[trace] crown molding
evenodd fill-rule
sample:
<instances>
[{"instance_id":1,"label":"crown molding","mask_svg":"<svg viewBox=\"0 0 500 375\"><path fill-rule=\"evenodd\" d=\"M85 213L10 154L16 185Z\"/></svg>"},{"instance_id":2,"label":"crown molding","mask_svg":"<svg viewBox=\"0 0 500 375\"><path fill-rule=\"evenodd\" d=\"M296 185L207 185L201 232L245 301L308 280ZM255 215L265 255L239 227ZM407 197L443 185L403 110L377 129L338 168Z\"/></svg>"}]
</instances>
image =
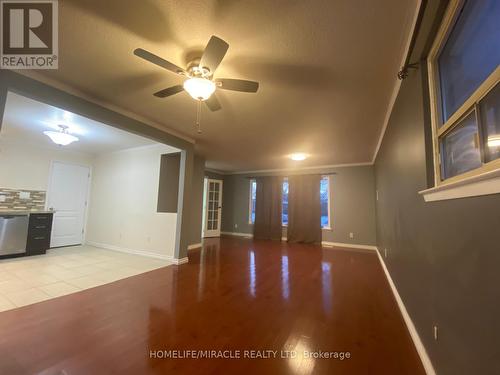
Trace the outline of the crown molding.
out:
<instances>
[{"instance_id":1,"label":"crown molding","mask_svg":"<svg viewBox=\"0 0 500 375\"><path fill-rule=\"evenodd\" d=\"M147 118L125 109L105 101L97 99L87 94L68 85L44 76L38 72L31 70L18 70L14 72L22 75L58 89L67 93L78 97L92 103L103 107L107 109L141 122L152 127L193 144L196 143L194 139L186 136L164 125L151 120Z\"/></svg>"},{"instance_id":2,"label":"crown molding","mask_svg":"<svg viewBox=\"0 0 500 375\"><path fill-rule=\"evenodd\" d=\"M269 173L292 172L296 172L316 170L320 170L336 168L353 167L371 166L374 163L370 162L364 162L362 163L353 163L339 164L323 165L294 168L270 169L258 170L242 171L226 172L223 174L230 175L252 174L261 173Z\"/></svg>"},{"instance_id":3,"label":"crown molding","mask_svg":"<svg viewBox=\"0 0 500 375\"><path fill-rule=\"evenodd\" d=\"M395 103L401 87L402 81L395 76L395 80L393 90L388 106L385 116L383 125L374 153L371 163L374 164L382 143ZM413 17L407 38L406 42L401 53L401 58L399 66L402 67L405 63L407 53L408 54L411 42L412 36L415 31L415 29L419 13L419 10L422 4L422 0L417 0L416 3L416 8L415 6Z\"/></svg>"}]
</instances>

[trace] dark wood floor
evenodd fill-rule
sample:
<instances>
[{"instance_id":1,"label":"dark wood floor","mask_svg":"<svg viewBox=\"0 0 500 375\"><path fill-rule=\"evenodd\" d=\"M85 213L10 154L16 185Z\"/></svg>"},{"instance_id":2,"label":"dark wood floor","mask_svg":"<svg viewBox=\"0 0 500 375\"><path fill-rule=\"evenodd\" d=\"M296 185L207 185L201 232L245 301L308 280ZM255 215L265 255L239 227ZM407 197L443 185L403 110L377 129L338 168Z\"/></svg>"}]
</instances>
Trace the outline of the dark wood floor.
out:
<instances>
[{"instance_id":1,"label":"dark wood floor","mask_svg":"<svg viewBox=\"0 0 500 375\"><path fill-rule=\"evenodd\" d=\"M226 238L207 241L203 249L190 252L188 265L172 266L71 295L14 310L0 313L0 375L31 374L92 375L99 374L234 374L239 373L262 374L364 374L398 375L425 374L375 253L272 242ZM260 359L150 359L150 350L233 350L243 356L245 350L295 350L299 354L294 358ZM303 358L303 351L349 351L352 358L343 360Z\"/></svg>"}]
</instances>

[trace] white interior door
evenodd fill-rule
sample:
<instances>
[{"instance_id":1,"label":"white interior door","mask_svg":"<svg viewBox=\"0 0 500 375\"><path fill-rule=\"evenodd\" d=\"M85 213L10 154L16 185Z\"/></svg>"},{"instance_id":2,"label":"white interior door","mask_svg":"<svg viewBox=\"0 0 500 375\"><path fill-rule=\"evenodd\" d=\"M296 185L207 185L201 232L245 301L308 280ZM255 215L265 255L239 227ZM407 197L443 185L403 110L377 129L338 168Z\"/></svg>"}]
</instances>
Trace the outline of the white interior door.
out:
<instances>
[{"instance_id":1,"label":"white interior door","mask_svg":"<svg viewBox=\"0 0 500 375\"><path fill-rule=\"evenodd\" d=\"M204 200L205 204L204 211L205 212L203 237L220 237L221 216L222 204L222 196L223 180L207 179L205 186L205 196Z\"/></svg>"},{"instance_id":2,"label":"white interior door","mask_svg":"<svg viewBox=\"0 0 500 375\"><path fill-rule=\"evenodd\" d=\"M55 210L52 228L51 241L51 247L57 247L83 244L84 229L90 174L90 168L83 166L60 162L53 162L50 175L47 202L47 207L51 210Z\"/></svg>"}]
</instances>

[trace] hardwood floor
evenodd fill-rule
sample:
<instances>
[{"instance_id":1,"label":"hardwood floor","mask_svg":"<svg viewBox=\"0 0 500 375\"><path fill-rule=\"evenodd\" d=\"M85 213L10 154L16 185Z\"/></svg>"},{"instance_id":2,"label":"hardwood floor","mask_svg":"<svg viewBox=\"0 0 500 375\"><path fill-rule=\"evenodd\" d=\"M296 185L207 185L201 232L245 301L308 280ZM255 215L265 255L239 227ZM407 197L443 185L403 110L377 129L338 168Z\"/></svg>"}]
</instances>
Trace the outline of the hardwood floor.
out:
<instances>
[{"instance_id":1,"label":"hardwood floor","mask_svg":"<svg viewBox=\"0 0 500 375\"><path fill-rule=\"evenodd\" d=\"M203 249L190 251L188 264L168 267L78 293L18 309L0 313L0 374L80 375L99 374L236 374L367 374L400 375L425 374L377 258L373 252L332 249L309 245L289 245L277 242L224 238L206 241ZM278 350L276 359L168 359L150 358L150 351L156 351L157 357L169 350L233 350L228 355L244 357L246 350ZM304 358L304 351L341 351L350 353L349 360ZM297 351L295 358L281 358L281 350Z\"/></svg>"}]
</instances>

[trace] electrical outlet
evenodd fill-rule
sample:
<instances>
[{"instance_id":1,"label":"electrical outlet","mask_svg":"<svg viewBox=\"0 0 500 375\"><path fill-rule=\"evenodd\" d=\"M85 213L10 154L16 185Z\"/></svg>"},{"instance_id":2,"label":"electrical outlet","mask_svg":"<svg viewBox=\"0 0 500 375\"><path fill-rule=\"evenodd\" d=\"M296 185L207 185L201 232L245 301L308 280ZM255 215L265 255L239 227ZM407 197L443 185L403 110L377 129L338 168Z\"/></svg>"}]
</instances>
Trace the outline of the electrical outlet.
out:
<instances>
[{"instance_id":1,"label":"electrical outlet","mask_svg":"<svg viewBox=\"0 0 500 375\"><path fill-rule=\"evenodd\" d=\"M384 257L387 258L387 250L388 249L384 248Z\"/></svg>"},{"instance_id":2,"label":"electrical outlet","mask_svg":"<svg viewBox=\"0 0 500 375\"><path fill-rule=\"evenodd\" d=\"M349 233L349 238L352 239L354 238L354 233L352 232Z\"/></svg>"},{"instance_id":3,"label":"electrical outlet","mask_svg":"<svg viewBox=\"0 0 500 375\"><path fill-rule=\"evenodd\" d=\"M237 229L238 228L238 224L234 224L234 228Z\"/></svg>"},{"instance_id":4,"label":"electrical outlet","mask_svg":"<svg viewBox=\"0 0 500 375\"><path fill-rule=\"evenodd\" d=\"M433 332L435 341L439 340L438 339L438 326L434 325L433 328Z\"/></svg>"}]
</instances>

